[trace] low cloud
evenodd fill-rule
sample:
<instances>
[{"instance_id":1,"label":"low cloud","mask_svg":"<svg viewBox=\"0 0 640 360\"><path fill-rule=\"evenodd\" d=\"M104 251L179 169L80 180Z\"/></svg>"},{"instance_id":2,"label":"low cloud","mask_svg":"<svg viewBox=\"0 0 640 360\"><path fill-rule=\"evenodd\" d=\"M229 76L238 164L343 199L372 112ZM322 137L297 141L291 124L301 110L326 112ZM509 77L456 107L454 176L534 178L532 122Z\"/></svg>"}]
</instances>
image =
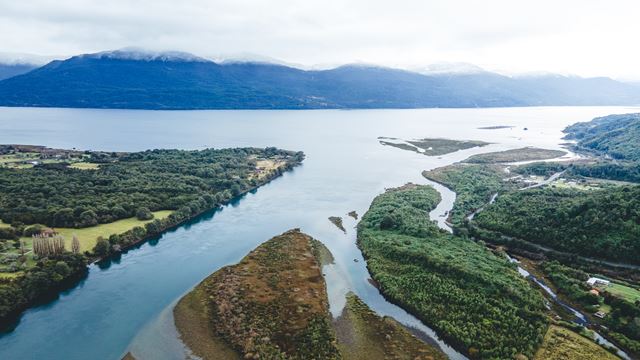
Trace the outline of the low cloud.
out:
<instances>
[{"instance_id":1,"label":"low cloud","mask_svg":"<svg viewBox=\"0 0 640 360\"><path fill-rule=\"evenodd\" d=\"M507 0L474 1L470 0L409 1L339 0L308 1L284 0L255 1L243 0L184 0L180 2L164 0L113 1L47 0L14 1L0 0L0 52L30 53L47 55L87 53L133 46L157 50L185 51L209 57L227 54L252 53L305 65L359 62L413 68L441 61L461 61L473 63L489 69L511 71L543 70L587 76L602 75L626 78L640 78L640 72L637 68L640 52L635 45L640 29L636 16L640 11L640 3L632 0L622 0L607 3L595 0L577 0L524 2Z\"/></svg>"}]
</instances>

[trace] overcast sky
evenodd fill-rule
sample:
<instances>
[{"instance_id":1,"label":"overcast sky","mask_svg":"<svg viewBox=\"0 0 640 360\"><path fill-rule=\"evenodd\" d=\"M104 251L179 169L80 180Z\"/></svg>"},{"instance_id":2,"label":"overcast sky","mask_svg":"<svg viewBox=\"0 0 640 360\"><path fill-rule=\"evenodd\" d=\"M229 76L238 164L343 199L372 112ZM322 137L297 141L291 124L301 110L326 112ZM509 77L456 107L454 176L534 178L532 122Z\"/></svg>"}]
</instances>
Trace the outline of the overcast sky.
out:
<instances>
[{"instance_id":1,"label":"overcast sky","mask_svg":"<svg viewBox=\"0 0 640 360\"><path fill-rule=\"evenodd\" d=\"M438 62L468 62L493 70L508 72L546 71L587 76L603 75L619 78L640 80L640 0L483 0L385 0L270 0L260 1L238 0L109 0L97 1L65 0L0 0L0 52L65 55L100 51L134 46L156 50L181 50L208 57L222 55L257 54L307 66L362 62L407 68L419 67Z\"/></svg>"}]
</instances>

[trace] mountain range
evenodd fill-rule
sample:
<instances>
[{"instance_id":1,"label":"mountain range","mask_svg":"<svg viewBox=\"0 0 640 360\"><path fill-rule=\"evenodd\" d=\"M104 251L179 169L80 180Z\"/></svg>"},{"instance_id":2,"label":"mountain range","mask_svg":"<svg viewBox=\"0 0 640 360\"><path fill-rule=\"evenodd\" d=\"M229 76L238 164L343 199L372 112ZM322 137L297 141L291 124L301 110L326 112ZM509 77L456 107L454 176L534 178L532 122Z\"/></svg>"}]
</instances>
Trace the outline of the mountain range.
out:
<instances>
[{"instance_id":1,"label":"mountain range","mask_svg":"<svg viewBox=\"0 0 640 360\"><path fill-rule=\"evenodd\" d=\"M216 62L185 53L175 52L153 53L119 50L75 56L65 60L55 60L41 67L4 70L0 67L0 84L0 106L22 106L90 108L169 109L312 109L335 108L373 108L492 107L566 105L640 105L640 86L603 77L587 78L553 75L510 77L476 68L467 72L455 72L439 71L424 73L367 65L348 65L326 70L304 70L284 65L261 62Z\"/></svg>"}]
</instances>

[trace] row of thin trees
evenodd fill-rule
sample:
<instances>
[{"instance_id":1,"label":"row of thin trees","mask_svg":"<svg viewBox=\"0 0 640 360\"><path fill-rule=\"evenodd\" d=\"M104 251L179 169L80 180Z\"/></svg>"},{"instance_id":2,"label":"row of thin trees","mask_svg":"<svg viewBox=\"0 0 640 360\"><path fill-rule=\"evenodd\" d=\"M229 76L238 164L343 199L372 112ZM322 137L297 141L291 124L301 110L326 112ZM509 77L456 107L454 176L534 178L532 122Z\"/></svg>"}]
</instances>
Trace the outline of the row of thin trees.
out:
<instances>
[{"instance_id":1,"label":"row of thin trees","mask_svg":"<svg viewBox=\"0 0 640 360\"><path fill-rule=\"evenodd\" d=\"M64 237L59 235L51 236L44 234L33 235L33 253L39 257L44 257L53 256L61 254L65 251L65 244ZM80 253L80 244L76 235L73 235L71 245L71 251L75 254Z\"/></svg>"}]
</instances>

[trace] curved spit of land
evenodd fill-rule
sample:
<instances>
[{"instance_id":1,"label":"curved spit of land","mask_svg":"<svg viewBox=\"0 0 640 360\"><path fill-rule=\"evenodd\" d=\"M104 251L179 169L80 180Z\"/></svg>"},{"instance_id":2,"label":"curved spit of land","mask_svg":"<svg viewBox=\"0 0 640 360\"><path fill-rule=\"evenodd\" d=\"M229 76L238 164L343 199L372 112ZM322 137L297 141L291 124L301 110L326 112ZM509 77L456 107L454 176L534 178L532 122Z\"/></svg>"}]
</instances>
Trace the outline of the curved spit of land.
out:
<instances>
[{"instance_id":1,"label":"curved spit of land","mask_svg":"<svg viewBox=\"0 0 640 360\"><path fill-rule=\"evenodd\" d=\"M320 265L331 263L333 258L329 250L320 242L295 229L275 237L259 246L242 259L238 264L222 268L207 278L181 299L174 309L175 322L183 340L188 344L195 355L205 359L259 359L263 358L302 359L311 358L357 360L364 359L384 359L445 360L445 354L418 339L393 319L376 315L353 293L347 294L347 304L337 319L331 319L325 283Z\"/></svg>"}]
</instances>

